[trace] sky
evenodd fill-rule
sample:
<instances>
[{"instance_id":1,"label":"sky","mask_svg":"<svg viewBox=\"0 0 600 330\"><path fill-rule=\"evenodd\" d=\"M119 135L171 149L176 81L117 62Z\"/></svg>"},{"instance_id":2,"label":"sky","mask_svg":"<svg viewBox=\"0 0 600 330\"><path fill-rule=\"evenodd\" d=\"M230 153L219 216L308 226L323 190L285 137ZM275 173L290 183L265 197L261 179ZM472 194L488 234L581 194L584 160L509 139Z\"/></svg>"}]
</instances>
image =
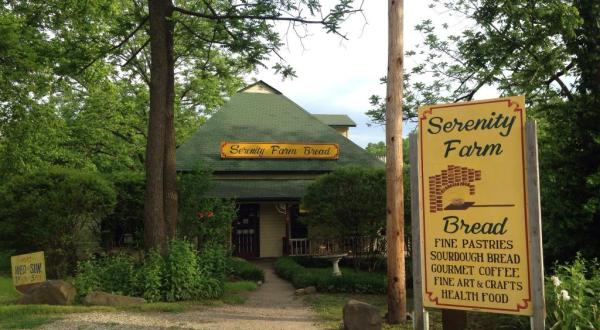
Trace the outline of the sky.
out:
<instances>
[{"instance_id":1,"label":"sky","mask_svg":"<svg viewBox=\"0 0 600 330\"><path fill-rule=\"evenodd\" d=\"M248 82L262 79L311 113L347 114L357 123L357 127L350 129L349 138L358 145L364 147L371 142L385 141L385 128L381 126L368 126L369 119L364 113L371 108L368 97L375 94L385 97L385 85L380 85L380 78L386 75L387 67L387 0L364 0L363 15L355 15L341 26L348 37L346 41L338 36L326 33L321 28L314 26L308 30L309 35L301 40L294 33L289 34L280 54L296 71L297 78L283 80L270 69L263 69L247 77ZM426 19L431 19L435 22L448 21L451 27L460 30L463 24L439 9L429 8L430 1L404 1L404 51L412 49L422 41L423 36L414 30L414 26ZM485 89L475 97L476 99L496 97L496 90ZM405 58L405 66L409 68L415 65L413 58ZM405 126L404 135L408 133L414 125ZM285 31L287 25L281 25L281 31ZM323 0L323 4L333 0Z\"/></svg>"},{"instance_id":2,"label":"sky","mask_svg":"<svg viewBox=\"0 0 600 330\"><path fill-rule=\"evenodd\" d=\"M355 15L342 26L349 39L344 40L317 27L308 28L309 35L300 42L298 37L292 33L288 35L286 46L282 48L280 54L295 70L298 77L284 80L269 69L262 69L255 74L249 76L247 80L263 80L311 113L347 114L357 123L357 127L351 128L349 138L357 144L364 147L370 142L385 141L385 129L381 126L367 126L369 119L364 113L370 109L369 97L374 94L385 96L385 85L380 85L380 78L386 75L387 65L387 0L364 0L364 15ZM428 8L426 1L405 1L404 28L405 51L418 42L421 35L413 31L413 26L432 15L439 15L433 10Z\"/></svg>"}]
</instances>

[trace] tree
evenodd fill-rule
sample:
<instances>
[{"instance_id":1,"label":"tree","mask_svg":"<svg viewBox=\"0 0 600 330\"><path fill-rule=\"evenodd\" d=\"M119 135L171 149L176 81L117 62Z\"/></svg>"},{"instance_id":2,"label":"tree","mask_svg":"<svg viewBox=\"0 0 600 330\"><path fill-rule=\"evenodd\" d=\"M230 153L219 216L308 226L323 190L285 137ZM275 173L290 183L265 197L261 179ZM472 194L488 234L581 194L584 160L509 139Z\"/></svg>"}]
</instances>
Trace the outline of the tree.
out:
<instances>
[{"instance_id":1,"label":"tree","mask_svg":"<svg viewBox=\"0 0 600 330\"><path fill-rule=\"evenodd\" d=\"M407 55L420 57L419 64L411 70L410 78L420 78L410 83L409 89L428 96L420 105L455 101L470 100L485 86L495 87L502 95L526 94L530 117L539 120L540 165L546 260L569 259L579 250L590 256L597 256L600 250L600 243L595 238L600 232L600 107L600 3L590 0L558 1L469 1L460 0L449 2L433 1L433 6L441 6L463 21L466 28L458 33L452 33L447 23L437 25L428 19L415 27L424 34L424 43Z\"/></svg>"},{"instance_id":2,"label":"tree","mask_svg":"<svg viewBox=\"0 0 600 330\"><path fill-rule=\"evenodd\" d=\"M314 239L332 239L340 241L344 239L354 238L355 243L357 238L367 238L372 242L382 239L381 232L385 228L386 210L386 179L384 170L369 169L355 166L337 169L331 173L320 176L314 183L309 186L307 192L302 201L302 205L308 212L304 221L309 227L309 235ZM362 253L361 249L355 248L351 249L357 253ZM374 260L368 260L372 265ZM361 262L357 257L356 262ZM372 254L365 257L373 257Z\"/></svg>"},{"instance_id":3,"label":"tree","mask_svg":"<svg viewBox=\"0 0 600 330\"><path fill-rule=\"evenodd\" d=\"M209 22L213 25L212 43L218 43L252 62L259 62L271 51L277 51L281 45L279 36L273 29L272 21L286 21L295 26L299 24L322 24L328 32L338 33L339 24L349 14L356 11L352 7L352 0L341 0L325 17L321 14L322 8L318 1L311 0L259 1L255 3L228 1L182 2L175 6L171 0L148 0L151 53L149 135L146 151L146 169L145 240L148 247L159 247L164 251L167 239L175 235L177 208L175 153L175 132L173 122L173 113L175 81L174 36L176 23L187 27ZM303 15L303 10L307 11L310 16L321 15L320 19L312 20ZM290 69L279 66L284 74L290 74ZM204 30L190 28L191 32Z\"/></svg>"},{"instance_id":4,"label":"tree","mask_svg":"<svg viewBox=\"0 0 600 330\"><path fill-rule=\"evenodd\" d=\"M107 172L130 170L138 171L144 169L148 119L148 53L143 29L123 42L140 21L144 21L144 9L134 2L98 1L94 3L48 1L43 2L11 2L0 6L0 16L3 38L0 53L1 88L0 95L0 175L4 178L50 165L58 165ZM218 50L207 51L208 47L195 43L185 55L179 57L180 71L186 72L177 84L175 112L176 138L179 144L223 103L225 95L229 95L242 85L241 75L253 68L243 60L235 61Z\"/></svg>"},{"instance_id":5,"label":"tree","mask_svg":"<svg viewBox=\"0 0 600 330\"><path fill-rule=\"evenodd\" d=\"M386 151L385 141L381 141L377 143L368 143L367 147L364 149L368 152L378 157L385 157Z\"/></svg>"},{"instance_id":6,"label":"tree","mask_svg":"<svg viewBox=\"0 0 600 330\"><path fill-rule=\"evenodd\" d=\"M15 249L20 254L40 250L45 252L48 262L50 276L60 278L71 273L79 259L88 257L98 251L100 220L112 211L115 204L115 194L114 187L98 174L84 171L59 168L51 168L36 171L23 175L14 176L0 188L0 240L3 248Z\"/></svg>"},{"instance_id":7,"label":"tree","mask_svg":"<svg viewBox=\"0 0 600 330\"><path fill-rule=\"evenodd\" d=\"M49 0L42 2L10 2L2 6L2 19L6 21L7 50L2 53L2 70L7 73L19 69L2 82L8 91L1 104L3 113L1 118L10 124L9 130L13 128L13 118L20 119L15 123L35 126L31 110L39 108L50 118L57 121L56 140L43 150L56 149L56 153L37 158L38 150L19 152L12 142L19 141L19 128L8 135L0 134L0 148L17 159L32 155L41 163L73 163L82 159L78 147L73 155L63 146L72 142L62 132L63 118L55 116L55 106L47 101L57 98L62 105L65 94L75 91L72 101L88 100L92 92L101 97L95 100L112 100L102 93L104 83L119 83L129 97L128 87L148 85L149 111L141 111L149 117L142 134L126 132L121 127L106 133L136 146L139 135L148 140L145 154L140 155L135 146L132 151L139 159L143 159L147 174L145 223L147 247L160 247L164 252L167 239L175 234L177 199L175 183L175 151L178 135L174 128L182 114L193 121L182 120L191 127L198 123L199 114L209 112L222 102L224 97L240 87L242 75L264 65L270 54L277 52L282 43L274 22L287 22L290 32L309 24L320 24L329 32L339 34L339 25L348 15L361 10L353 7L353 0L338 0L330 10L325 9L315 0L263 0L250 2L227 0L179 1L176 6L169 0L151 0L147 4L139 1L125 2L110 0L90 2ZM293 70L281 61L273 68L285 76L293 75ZM99 140L100 146L86 144L92 153L107 152L106 141ZM23 46L18 42L20 35L29 36ZM139 121L131 128L137 131ZM30 121L21 120L20 113ZM80 110L68 111L78 115Z\"/></svg>"}]
</instances>

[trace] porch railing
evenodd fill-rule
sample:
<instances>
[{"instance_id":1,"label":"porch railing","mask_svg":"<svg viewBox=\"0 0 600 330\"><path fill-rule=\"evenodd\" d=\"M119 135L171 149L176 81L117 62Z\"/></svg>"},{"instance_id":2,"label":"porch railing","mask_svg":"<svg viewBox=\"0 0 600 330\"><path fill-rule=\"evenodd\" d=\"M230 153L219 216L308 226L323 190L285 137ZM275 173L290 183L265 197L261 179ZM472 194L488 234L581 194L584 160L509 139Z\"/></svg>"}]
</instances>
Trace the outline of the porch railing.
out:
<instances>
[{"instance_id":1,"label":"porch railing","mask_svg":"<svg viewBox=\"0 0 600 330\"><path fill-rule=\"evenodd\" d=\"M310 243L308 239L306 238L302 238L298 239L290 239L288 240L289 250L288 255L293 256L300 256L309 255L310 253Z\"/></svg>"},{"instance_id":2,"label":"porch railing","mask_svg":"<svg viewBox=\"0 0 600 330\"><path fill-rule=\"evenodd\" d=\"M385 237L367 237L357 236L340 239L318 239L310 240L307 238L299 238L289 239L283 238L283 243L284 255L295 256L303 256L310 255L314 256L325 255L330 255L344 253L355 256L375 254L385 256L386 254L386 242ZM406 242L405 251L407 255L410 251L410 242Z\"/></svg>"}]
</instances>

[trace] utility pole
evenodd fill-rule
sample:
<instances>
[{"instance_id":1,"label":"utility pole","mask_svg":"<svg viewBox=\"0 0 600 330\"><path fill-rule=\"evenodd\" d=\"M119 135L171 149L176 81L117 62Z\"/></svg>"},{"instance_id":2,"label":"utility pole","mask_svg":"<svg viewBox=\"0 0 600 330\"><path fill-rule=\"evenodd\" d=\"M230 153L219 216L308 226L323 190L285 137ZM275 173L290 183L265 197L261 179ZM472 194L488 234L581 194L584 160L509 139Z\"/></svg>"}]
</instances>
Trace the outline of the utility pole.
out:
<instances>
[{"instance_id":1,"label":"utility pole","mask_svg":"<svg viewBox=\"0 0 600 330\"><path fill-rule=\"evenodd\" d=\"M402 118L403 77L403 0L388 0L388 62L386 112L386 149L387 215L386 238L387 236L388 319L389 323L396 324L406 320L406 301L404 233L403 159Z\"/></svg>"}]
</instances>

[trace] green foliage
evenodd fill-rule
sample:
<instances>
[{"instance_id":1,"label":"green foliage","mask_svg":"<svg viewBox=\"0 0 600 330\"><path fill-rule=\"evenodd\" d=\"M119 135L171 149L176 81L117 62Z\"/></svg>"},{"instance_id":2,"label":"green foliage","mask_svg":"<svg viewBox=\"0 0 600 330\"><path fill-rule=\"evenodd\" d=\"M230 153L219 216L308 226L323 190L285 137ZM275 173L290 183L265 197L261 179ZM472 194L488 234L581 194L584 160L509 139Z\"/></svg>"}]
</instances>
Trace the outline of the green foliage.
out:
<instances>
[{"instance_id":1,"label":"green foliage","mask_svg":"<svg viewBox=\"0 0 600 330\"><path fill-rule=\"evenodd\" d=\"M142 265L138 269L135 278L136 295L140 296L150 302L160 301L162 297L162 285L164 265L164 260L160 254L155 250L151 250L145 259Z\"/></svg>"},{"instance_id":2,"label":"green foliage","mask_svg":"<svg viewBox=\"0 0 600 330\"><path fill-rule=\"evenodd\" d=\"M135 264L133 258L125 254L120 254L103 258L86 260L78 263L76 275L73 281L79 295L82 297L93 291L98 290L123 295L131 295L135 294Z\"/></svg>"},{"instance_id":3,"label":"green foliage","mask_svg":"<svg viewBox=\"0 0 600 330\"><path fill-rule=\"evenodd\" d=\"M596 259L592 260L584 260L579 253L573 262L555 266L555 275L546 279L546 299L547 317L546 322L549 329L600 329L600 266Z\"/></svg>"},{"instance_id":4,"label":"green foliage","mask_svg":"<svg viewBox=\"0 0 600 330\"><path fill-rule=\"evenodd\" d=\"M226 268L226 250L218 245L207 247L199 256L188 241L174 240L170 242L167 254L164 258L155 250L150 251L142 262L137 262L130 256L122 254L83 261L78 264L77 273L73 282L80 296L84 296L93 290L99 290L119 294L143 297L150 302L161 301L178 301L221 297L224 292L224 284Z\"/></svg>"},{"instance_id":5,"label":"green foliage","mask_svg":"<svg viewBox=\"0 0 600 330\"><path fill-rule=\"evenodd\" d=\"M165 300L170 301L189 300L199 295L199 286L201 274L199 272L198 257L188 242L184 241L175 240L170 242L168 250L168 254L165 259L164 278L164 284Z\"/></svg>"},{"instance_id":6,"label":"green foliage","mask_svg":"<svg viewBox=\"0 0 600 330\"><path fill-rule=\"evenodd\" d=\"M315 286L319 292L336 292L359 293L385 293L387 289L387 283L384 274L362 272L349 269L342 269L342 276L333 276L331 267L325 268L306 268L297 263L293 258L287 257L277 258L275 265L275 270L278 275L283 278L290 281L296 288L303 288L309 286Z\"/></svg>"},{"instance_id":7,"label":"green foliage","mask_svg":"<svg viewBox=\"0 0 600 330\"><path fill-rule=\"evenodd\" d=\"M210 246L216 244L220 245L224 247L228 245L231 225L236 216L235 207L235 202L230 200L211 198L206 197L208 190L212 188L211 175L209 171L201 168L198 168L189 173L185 173L180 175L178 184L179 198L178 224L181 235L189 239L196 238L200 249L202 250L204 245Z\"/></svg>"},{"instance_id":8,"label":"green foliage","mask_svg":"<svg viewBox=\"0 0 600 330\"><path fill-rule=\"evenodd\" d=\"M265 281L265 276L264 271L259 267L243 259L235 257L231 257L227 259L227 267L228 273L231 277L239 279L257 281Z\"/></svg>"},{"instance_id":9,"label":"green foliage","mask_svg":"<svg viewBox=\"0 0 600 330\"><path fill-rule=\"evenodd\" d=\"M15 255L16 254L14 250L8 250L0 249L0 274L4 273L9 274L11 273L11 256Z\"/></svg>"},{"instance_id":10,"label":"green foliage","mask_svg":"<svg viewBox=\"0 0 600 330\"><path fill-rule=\"evenodd\" d=\"M118 241L117 235L124 233L134 233L134 247L141 248L143 244L143 223L144 201L145 179L144 174L140 172L128 172L116 172L109 175L108 178L114 185L116 192L116 204L113 211L102 219L103 241L108 247L119 246L123 243Z\"/></svg>"},{"instance_id":11,"label":"green foliage","mask_svg":"<svg viewBox=\"0 0 600 330\"><path fill-rule=\"evenodd\" d=\"M81 297L85 297L89 293L102 288L100 274L103 271L100 267L99 263L94 259L87 259L89 260L80 261L77 266L76 275L73 280L73 284L77 290L77 294Z\"/></svg>"},{"instance_id":12,"label":"green foliage","mask_svg":"<svg viewBox=\"0 0 600 330\"><path fill-rule=\"evenodd\" d=\"M201 272L209 277L218 279L224 282L225 277L227 272L227 256L228 252L222 245L218 244L214 244L206 246L206 244L199 255L199 268Z\"/></svg>"},{"instance_id":13,"label":"green foliage","mask_svg":"<svg viewBox=\"0 0 600 330\"><path fill-rule=\"evenodd\" d=\"M359 167L344 167L319 177L314 183L309 186L306 194L302 201L303 207L309 211L304 221L310 226L309 234L325 238L341 238L349 236L376 236L379 230L385 227L385 172L381 170L368 169Z\"/></svg>"},{"instance_id":14,"label":"green foliage","mask_svg":"<svg viewBox=\"0 0 600 330\"><path fill-rule=\"evenodd\" d=\"M10 304L14 303L19 299L21 295L14 287L12 278L9 276L0 276L0 305Z\"/></svg>"},{"instance_id":15,"label":"green foliage","mask_svg":"<svg viewBox=\"0 0 600 330\"><path fill-rule=\"evenodd\" d=\"M0 190L0 244L7 248L15 249L18 254L41 250L45 252L48 277L61 277L73 270L78 259L87 257L98 248L98 232L100 219L112 211L115 201L115 193L113 187L98 174L81 171L58 168L51 168L13 177Z\"/></svg>"},{"instance_id":16,"label":"green foliage","mask_svg":"<svg viewBox=\"0 0 600 330\"><path fill-rule=\"evenodd\" d=\"M379 157L385 157L386 155L386 146L384 141L381 141L377 143L368 143L367 147L365 149L366 151Z\"/></svg>"},{"instance_id":17,"label":"green foliage","mask_svg":"<svg viewBox=\"0 0 600 330\"><path fill-rule=\"evenodd\" d=\"M593 0L571 1L552 0L544 1L444 1L434 0L431 5L448 14L448 21L461 21L461 30L448 28L452 25L442 20L426 19L414 28L423 35L423 42L414 49L407 52L407 56L415 57L417 63L405 77L406 92L404 114L411 118L419 105L471 100L484 88L496 88L501 95L526 95L528 115L538 121L541 199L542 205L545 256L548 266L555 260L568 260L579 251L589 258L600 254L600 241L596 239L600 233L600 130L600 78L598 66L600 59L600 2ZM385 104L376 95L372 100L375 108L368 112L374 122L385 123Z\"/></svg>"}]
</instances>

